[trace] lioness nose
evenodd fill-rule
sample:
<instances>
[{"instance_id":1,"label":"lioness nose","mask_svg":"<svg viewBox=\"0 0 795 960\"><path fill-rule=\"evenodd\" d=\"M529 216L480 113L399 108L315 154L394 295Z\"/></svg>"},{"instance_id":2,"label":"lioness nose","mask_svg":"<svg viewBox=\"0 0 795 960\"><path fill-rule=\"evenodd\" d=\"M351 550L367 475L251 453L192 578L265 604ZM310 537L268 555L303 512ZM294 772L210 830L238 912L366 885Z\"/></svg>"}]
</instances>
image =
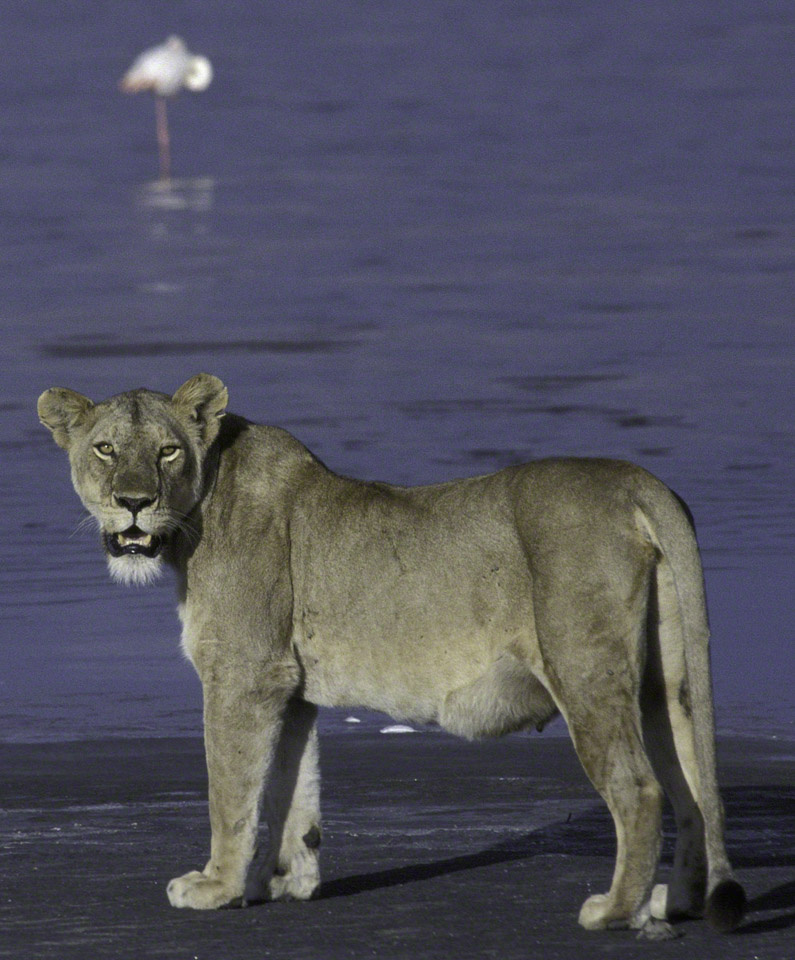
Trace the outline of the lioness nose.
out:
<instances>
[{"instance_id":1,"label":"lioness nose","mask_svg":"<svg viewBox=\"0 0 795 960\"><path fill-rule=\"evenodd\" d=\"M118 504L126 508L135 516L140 510L154 503L153 499L144 497L129 497L116 495L115 498Z\"/></svg>"}]
</instances>

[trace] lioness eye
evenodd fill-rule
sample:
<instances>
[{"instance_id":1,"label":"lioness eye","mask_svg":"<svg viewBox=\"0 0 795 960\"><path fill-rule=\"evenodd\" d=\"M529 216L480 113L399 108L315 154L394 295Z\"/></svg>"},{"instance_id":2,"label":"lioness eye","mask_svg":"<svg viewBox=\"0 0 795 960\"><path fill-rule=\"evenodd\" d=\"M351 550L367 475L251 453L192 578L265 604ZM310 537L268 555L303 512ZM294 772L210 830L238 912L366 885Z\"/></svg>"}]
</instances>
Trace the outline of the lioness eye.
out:
<instances>
[{"instance_id":1,"label":"lioness eye","mask_svg":"<svg viewBox=\"0 0 795 960\"><path fill-rule=\"evenodd\" d=\"M105 442L101 442L94 445L94 451L100 459L108 459L112 456L114 449L112 444Z\"/></svg>"},{"instance_id":2,"label":"lioness eye","mask_svg":"<svg viewBox=\"0 0 795 960\"><path fill-rule=\"evenodd\" d=\"M162 459L166 461L170 461L175 459L179 452L179 448L175 445L166 445L161 448L160 454Z\"/></svg>"}]
</instances>

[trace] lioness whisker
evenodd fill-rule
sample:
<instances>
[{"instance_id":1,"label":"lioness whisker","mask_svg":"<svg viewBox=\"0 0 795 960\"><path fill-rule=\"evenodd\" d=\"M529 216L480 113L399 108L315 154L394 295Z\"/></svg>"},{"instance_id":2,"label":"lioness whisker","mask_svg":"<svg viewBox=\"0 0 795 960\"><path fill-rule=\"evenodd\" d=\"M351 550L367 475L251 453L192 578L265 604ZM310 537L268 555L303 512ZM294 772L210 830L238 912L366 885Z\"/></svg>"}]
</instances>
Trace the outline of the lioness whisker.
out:
<instances>
[{"instance_id":1,"label":"lioness whisker","mask_svg":"<svg viewBox=\"0 0 795 960\"><path fill-rule=\"evenodd\" d=\"M89 527L93 524L96 528L100 527L99 521L92 514L87 514L78 521L74 529L69 535L69 540L75 537L80 533L82 533L83 529Z\"/></svg>"}]
</instances>

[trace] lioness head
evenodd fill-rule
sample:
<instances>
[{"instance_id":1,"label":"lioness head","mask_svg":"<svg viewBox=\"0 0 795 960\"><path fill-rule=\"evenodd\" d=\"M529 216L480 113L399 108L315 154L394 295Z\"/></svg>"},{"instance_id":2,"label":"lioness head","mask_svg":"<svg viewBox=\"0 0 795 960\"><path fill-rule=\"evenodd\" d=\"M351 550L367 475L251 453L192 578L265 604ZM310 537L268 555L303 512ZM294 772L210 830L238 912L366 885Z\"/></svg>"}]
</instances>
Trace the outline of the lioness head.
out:
<instances>
[{"instance_id":1,"label":"lioness head","mask_svg":"<svg viewBox=\"0 0 795 960\"><path fill-rule=\"evenodd\" d=\"M45 391L38 400L39 420L51 431L57 444L69 452L73 485L83 503L99 525L112 576L123 583L148 584L161 570L163 551L176 531L185 528L186 519L201 497L205 455L216 436L228 400L226 388L218 378L200 373L181 386L172 397L144 389L123 393L98 404L71 390L57 387Z\"/></svg>"}]
</instances>

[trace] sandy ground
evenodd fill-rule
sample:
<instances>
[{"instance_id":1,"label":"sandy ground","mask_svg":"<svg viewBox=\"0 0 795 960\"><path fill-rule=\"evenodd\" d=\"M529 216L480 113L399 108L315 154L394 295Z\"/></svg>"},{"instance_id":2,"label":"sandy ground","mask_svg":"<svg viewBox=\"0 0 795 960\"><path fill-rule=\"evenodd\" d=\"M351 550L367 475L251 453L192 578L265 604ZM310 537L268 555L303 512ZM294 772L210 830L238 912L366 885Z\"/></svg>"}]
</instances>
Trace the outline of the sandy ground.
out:
<instances>
[{"instance_id":1,"label":"sandy ground","mask_svg":"<svg viewBox=\"0 0 795 960\"><path fill-rule=\"evenodd\" d=\"M40 958L203 960L381 958L502 958L669 958L791 960L795 955L795 745L773 741L737 740L721 743L721 776L727 808L729 852L751 899L745 926L729 937L716 934L699 921L682 924L683 938L662 944L639 943L632 932L586 933L575 922L580 903L590 893L608 888L615 846L607 811L582 774L568 740L517 737L473 746L440 734L393 736L353 732L324 738L324 882L320 898L310 903L282 903L210 913L172 910L164 894L168 878L204 864L209 844L202 745L198 739L124 740L48 745L0 745L0 849L3 858L0 897L0 956L24 960Z\"/></svg>"}]
</instances>

